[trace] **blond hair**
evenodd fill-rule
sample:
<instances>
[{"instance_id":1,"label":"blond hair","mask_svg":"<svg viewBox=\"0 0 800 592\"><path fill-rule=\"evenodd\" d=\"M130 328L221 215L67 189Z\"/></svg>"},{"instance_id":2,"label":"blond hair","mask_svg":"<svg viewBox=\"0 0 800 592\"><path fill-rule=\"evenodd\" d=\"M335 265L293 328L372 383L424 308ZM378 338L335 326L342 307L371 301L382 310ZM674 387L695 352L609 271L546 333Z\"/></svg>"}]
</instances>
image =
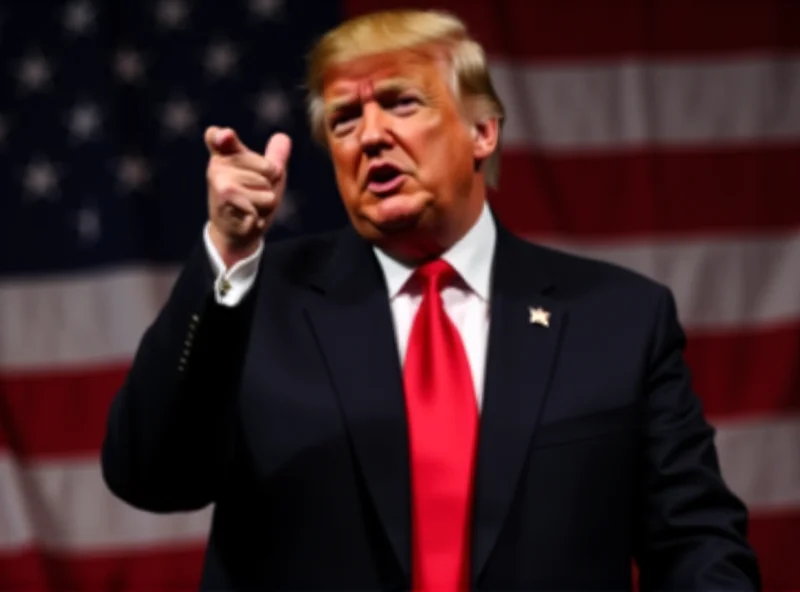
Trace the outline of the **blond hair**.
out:
<instances>
[{"instance_id":1,"label":"blond hair","mask_svg":"<svg viewBox=\"0 0 800 592\"><path fill-rule=\"evenodd\" d=\"M308 57L308 70L306 83L308 94L308 112L312 134L317 141L326 147L324 112L322 94L325 74L333 66L366 56L408 50L433 50L443 57L449 70L448 82L466 117L472 122L496 117L500 128L504 122L505 111L492 83L485 54L481 46L470 36L464 23L450 13L433 10L413 10L403 9L371 13L346 21L323 36L312 49ZM484 171L488 186L496 187L499 176L499 141L498 147L484 162Z\"/></svg>"}]
</instances>

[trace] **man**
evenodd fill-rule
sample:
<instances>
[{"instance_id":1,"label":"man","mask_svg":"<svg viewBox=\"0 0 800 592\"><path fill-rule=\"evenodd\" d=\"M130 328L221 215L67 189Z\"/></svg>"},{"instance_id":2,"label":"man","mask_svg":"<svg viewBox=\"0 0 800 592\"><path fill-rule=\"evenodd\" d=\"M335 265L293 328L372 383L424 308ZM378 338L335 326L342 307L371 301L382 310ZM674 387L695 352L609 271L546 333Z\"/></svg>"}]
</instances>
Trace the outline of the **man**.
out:
<instances>
[{"instance_id":1,"label":"man","mask_svg":"<svg viewBox=\"0 0 800 592\"><path fill-rule=\"evenodd\" d=\"M720 477L713 440L682 358L683 337L669 290L629 271L539 247L513 237L494 218L486 202L486 185L496 182L502 106L493 90L482 51L456 19L436 12L401 11L375 14L345 23L319 41L309 60L309 108L314 133L331 155L338 187L352 224L341 232L264 245L262 238L283 195L291 140L278 133L261 155L242 145L233 129L207 129L210 222L161 313L144 335L128 378L112 404L102 458L104 477L114 493L134 506L157 512L183 511L216 505L201 585L208 590L622 590L631 588L631 562L637 562L642 590L758 590L760 585L756 559L746 541L746 510Z\"/></svg>"}]
</instances>

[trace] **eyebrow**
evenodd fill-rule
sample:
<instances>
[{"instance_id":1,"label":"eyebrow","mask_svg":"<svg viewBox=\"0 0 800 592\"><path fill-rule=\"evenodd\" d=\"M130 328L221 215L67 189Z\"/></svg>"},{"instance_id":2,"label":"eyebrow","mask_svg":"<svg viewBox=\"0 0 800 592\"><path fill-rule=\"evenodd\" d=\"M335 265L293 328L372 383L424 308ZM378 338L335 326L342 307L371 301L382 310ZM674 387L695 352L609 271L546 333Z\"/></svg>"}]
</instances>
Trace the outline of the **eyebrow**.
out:
<instances>
[{"instance_id":1,"label":"eyebrow","mask_svg":"<svg viewBox=\"0 0 800 592\"><path fill-rule=\"evenodd\" d=\"M374 86L374 94L380 94L388 92L397 92L406 90L414 85L411 79L400 77L383 80ZM325 107L325 113L328 115L335 113L345 108L354 101L353 94L339 98L335 98L329 101Z\"/></svg>"}]
</instances>

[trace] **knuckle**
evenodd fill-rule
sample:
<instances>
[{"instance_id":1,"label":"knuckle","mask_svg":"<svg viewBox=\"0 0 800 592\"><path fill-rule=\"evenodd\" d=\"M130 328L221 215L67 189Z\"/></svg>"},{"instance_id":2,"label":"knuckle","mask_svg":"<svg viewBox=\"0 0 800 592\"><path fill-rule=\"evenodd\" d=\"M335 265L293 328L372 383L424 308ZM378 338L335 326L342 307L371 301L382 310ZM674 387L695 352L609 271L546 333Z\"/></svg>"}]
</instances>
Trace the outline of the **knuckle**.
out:
<instances>
[{"instance_id":1,"label":"knuckle","mask_svg":"<svg viewBox=\"0 0 800 592\"><path fill-rule=\"evenodd\" d=\"M227 201L234 197L237 192L237 187L227 175L219 175L214 178L212 185L215 192L222 198Z\"/></svg>"},{"instance_id":2,"label":"knuckle","mask_svg":"<svg viewBox=\"0 0 800 592\"><path fill-rule=\"evenodd\" d=\"M265 163L265 174L274 182L278 180L282 174L281 167L272 162L267 160Z\"/></svg>"},{"instance_id":3,"label":"knuckle","mask_svg":"<svg viewBox=\"0 0 800 592\"><path fill-rule=\"evenodd\" d=\"M233 184L227 181L221 183L218 187L218 191L220 195L224 200L228 201L236 197L237 193L237 187Z\"/></svg>"},{"instance_id":4,"label":"knuckle","mask_svg":"<svg viewBox=\"0 0 800 592\"><path fill-rule=\"evenodd\" d=\"M212 190L224 200L229 200L237 195L238 189L231 176L224 170L217 170L212 173L210 177L210 183Z\"/></svg>"},{"instance_id":5,"label":"knuckle","mask_svg":"<svg viewBox=\"0 0 800 592\"><path fill-rule=\"evenodd\" d=\"M259 156L257 161L254 162L254 167L261 175L269 177L273 171L273 167L272 163L263 156Z\"/></svg>"},{"instance_id":6,"label":"knuckle","mask_svg":"<svg viewBox=\"0 0 800 592\"><path fill-rule=\"evenodd\" d=\"M272 211L274 202L265 196L259 195L257 199L253 203L254 206L259 215L268 215Z\"/></svg>"}]
</instances>

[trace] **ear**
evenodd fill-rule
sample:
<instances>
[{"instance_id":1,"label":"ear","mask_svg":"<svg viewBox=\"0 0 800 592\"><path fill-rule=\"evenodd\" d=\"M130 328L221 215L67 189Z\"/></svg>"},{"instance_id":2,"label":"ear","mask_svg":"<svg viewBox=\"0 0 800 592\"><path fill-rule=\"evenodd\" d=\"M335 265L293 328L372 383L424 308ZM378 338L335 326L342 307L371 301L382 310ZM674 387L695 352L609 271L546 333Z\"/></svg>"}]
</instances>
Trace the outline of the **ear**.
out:
<instances>
[{"instance_id":1,"label":"ear","mask_svg":"<svg viewBox=\"0 0 800 592\"><path fill-rule=\"evenodd\" d=\"M477 121L472 124L471 131L473 142L473 155L476 160L481 161L490 156L495 150L498 144L499 138L499 126L497 118L488 118L481 121Z\"/></svg>"}]
</instances>

